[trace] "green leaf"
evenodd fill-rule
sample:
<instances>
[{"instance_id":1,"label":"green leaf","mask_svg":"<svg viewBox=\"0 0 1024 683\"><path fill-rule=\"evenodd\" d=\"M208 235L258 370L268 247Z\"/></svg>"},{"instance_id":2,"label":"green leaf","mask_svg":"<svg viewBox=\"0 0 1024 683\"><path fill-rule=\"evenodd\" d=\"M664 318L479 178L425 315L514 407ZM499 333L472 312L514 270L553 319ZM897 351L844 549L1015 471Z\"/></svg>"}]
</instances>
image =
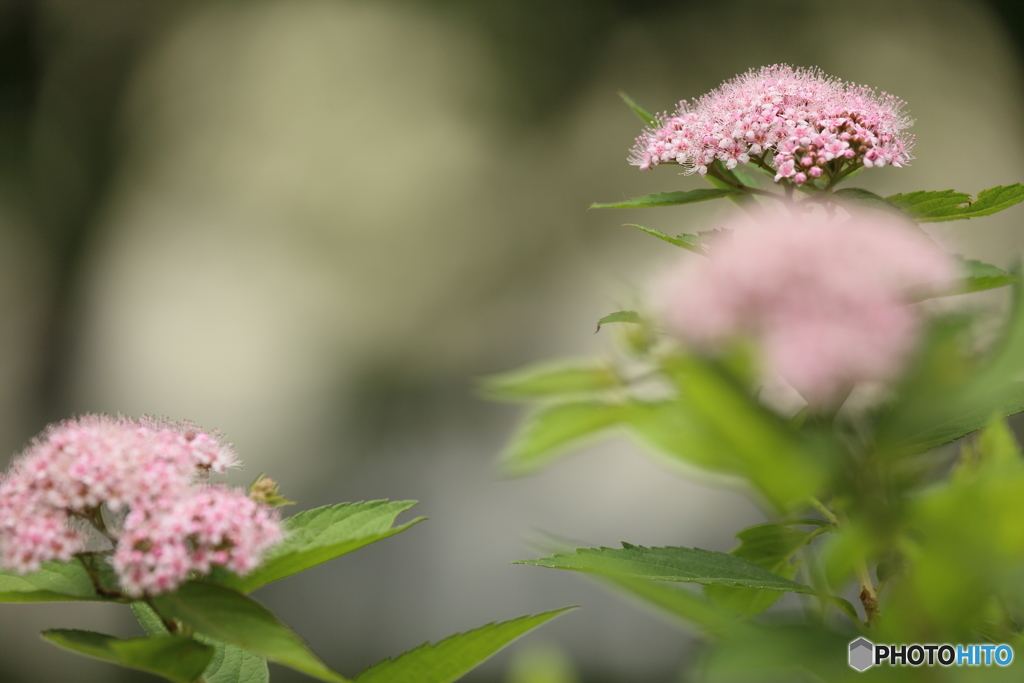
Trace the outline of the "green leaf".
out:
<instances>
[{"instance_id":1,"label":"green leaf","mask_svg":"<svg viewBox=\"0 0 1024 683\"><path fill-rule=\"evenodd\" d=\"M646 125L651 126L657 123L657 118L640 105L622 90L617 90L616 92L619 96L630 108Z\"/></svg>"},{"instance_id":2,"label":"green leaf","mask_svg":"<svg viewBox=\"0 0 1024 683\"><path fill-rule=\"evenodd\" d=\"M726 189L697 189L689 191L677 191L653 194L611 203L592 203L589 208L596 209L623 209L672 206L706 201L739 194L739 190L726 187Z\"/></svg>"},{"instance_id":3,"label":"green leaf","mask_svg":"<svg viewBox=\"0 0 1024 683\"><path fill-rule=\"evenodd\" d=\"M673 245L702 255L706 255L702 247L697 243L690 239L674 238L662 232L655 229L649 228L636 224L625 224L626 227L633 227Z\"/></svg>"},{"instance_id":4,"label":"green leaf","mask_svg":"<svg viewBox=\"0 0 1024 683\"><path fill-rule=\"evenodd\" d=\"M980 291L1006 286L1019 280L1019 275L1009 273L993 265L976 260L957 257L964 275L961 286L957 293L964 293Z\"/></svg>"},{"instance_id":5,"label":"green leaf","mask_svg":"<svg viewBox=\"0 0 1024 683\"><path fill-rule=\"evenodd\" d=\"M171 635L158 615L145 603L141 601L135 601L130 604L130 607L137 620L147 634L152 636L167 635Z\"/></svg>"},{"instance_id":6,"label":"green leaf","mask_svg":"<svg viewBox=\"0 0 1024 683\"><path fill-rule=\"evenodd\" d=\"M96 593L94 586L87 573L78 561L68 563L52 562L44 563L38 572L22 576L16 573L0 569L0 602L5 603L65 601L97 601L105 599Z\"/></svg>"},{"instance_id":7,"label":"green leaf","mask_svg":"<svg viewBox=\"0 0 1024 683\"><path fill-rule=\"evenodd\" d=\"M896 206L879 195L864 189L851 187L838 190L833 193L835 197L855 205L892 211L899 210Z\"/></svg>"},{"instance_id":8,"label":"green leaf","mask_svg":"<svg viewBox=\"0 0 1024 683\"><path fill-rule=\"evenodd\" d=\"M640 579L611 575L600 575L598 580L648 604L663 612L688 624L697 626L706 631L715 632L727 627L734 620L731 615L721 610L701 596L679 587L651 580Z\"/></svg>"},{"instance_id":9,"label":"green leaf","mask_svg":"<svg viewBox=\"0 0 1024 683\"><path fill-rule=\"evenodd\" d=\"M791 580L795 575L799 565L790 561L795 553L826 528L819 527L813 531L806 531L774 523L767 523L750 527L739 532L736 536L742 543L730 553L775 573ZM765 611L781 597L780 592L723 586L705 586L705 593L715 604L726 608L743 617L755 616Z\"/></svg>"},{"instance_id":10,"label":"green leaf","mask_svg":"<svg viewBox=\"0 0 1024 683\"><path fill-rule=\"evenodd\" d=\"M557 396L588 393L620 387L621 382L616 372L609 364L599 361L558 361L531 365L509 372L485 378L480 385L487 398L515 401L532 400ZM598 328L605 322L640 322L638 314L632 311L624 311L607 316L599 321Z\"/></svg>"},{"instance_id":11,"label":"green leaf","mask_svg":"<svg viewBox=\"0 0 1024 683\"><path fill-rule=\"evenodd\" d=\"M503 622L488 624L473 630L451 636L435 644L428 643L392 659L388 659L374 665L356 677L355 683L448 683L456 680L489 658L510 643L553 618L576 608L570 607L530 616L525 616Z\"/></svg>"},{"instance_id":12,"label":"green leaf","mask_svg":"<svg viewBox=\"0 0 1024 683\"><path fill-rule=\"evenodd\" d=\"M378 501L330 505L299 513L284 520L285 540L270 551L261 565L251 573L243 577L228 575L217 582L247 593L274 581L297 573L401 532L426 519L421 517L392 528L396 516L416 505L415 501Z\"/></svg>"},{"instance_id":13,"label":"green leaf","mask_svg":"<svg viewBox=\"0 0 1024 683\"><path fill-rule=\"evenodd\" d=\"M655 402L636 402L628 404L628 426L631 432L643 442L678 461L709 470L739 474L743 471L742 462L733 457L730 446L717 432L695 417L683 402L678 400Z\"/></svg>"},{"instance_id":14,"label":"green leaf","mask_svg":"<svg viewBox=\"0 0 1024 683\"><path fill-rule=\"evenodd\" d=\"M234 645L323 681L347 683L348 679L328 668L308 647L303 641L263 606L238 592L216 584L190 580L173 593L151 597L152 607L165 619L175 619L186 624L199 633L221 642Z\"/></svg>"},{"instance_id":15,"label":"green leaf","mask_svg":"<svg viewBox=\"0 0 1024 683\"><path fill-rule=\"evenodd\" d=\"M639 314L635 311L619 311L602 317L597 323L597 328L595 334L605 324L622 322L638 324L644 323Z\"/></svg>"},{"instance_id":16,"label":"green leaf","mask_svg":"<svg viewBox=\"0 0 1024 683\"><path fill-rule=\"evenodd\" d=\"M737 471L747 478L780 510L787 511L804 503L809 495L815 495L828 476L829 453L812 450L779 418L761 405L720 368L696 358L677 357L666 361L665 370L680 388L680 398L690 419L697 423L723 445L724 460L731 471Z\"/></svg>"},{"instance_id":17,"label":"green leaf","mask_svg":"<svg viewBox=\"0 0 1024 683\"><path fill-rule=\"evenodd\" d=\"M736 185L743 185L751 187L758 187L757 181L749 174L742 171L738 168L729 171L720 161L716 160L711 164L718 173L732 183L724 181L710 173L704 176L705 180L714 187L720 190L731 192L727 197L729 201L740 207L756 207L758 203L751 194L736 189Z\"/></svg>"},{"instance_id":18,"label":"green leaf","mask_svg":"<svg viewBox=\"0 0 1024 683\"><path fill-rule=\"evenodd\" d=\"M248 650L208 638L198 634L197 639L215 648L214 655L203 674L203 678L206 683L269 683L270 677L266 659Z\"/></svg>"},{"instance_id":19,"label":"green leaf","mask_svg":"<svg viewBox=\"0 0 1024 683\"><path fill-rule=\"evenodd\" d=\"M516 476L531 473L550 464L565 454L583 438L591 436L622 423L629 415L624 405L598 401L581 401L553 405L540 409L526 419L501 456L502 468L506 474Z\"/></svg>"},{"instance_id":20,"label":"green leaf","mask_svg":"<svg viewBox=\"0 0 1024 683\"><path fill-rule=\"evenodd\" d=\"M625 578L695 583L708 585L741 586L760 589L813 594L812 588L777 575L755 564L731 554L693 548L673 547L661 547L649 548L623 543L623 548L577 548L574 554L560 554L536 560L523 560L516 563L610 575Z\"/></svg>"},{"instance_id":21,"label":"green leaf","mask_svg":"<svg viewBox=\"0 0 1024 683\"><path fill-rule=\"evenodd\" d=\"M1013 382L964 410L932 411L905 425L894 425L891 432L886 428L879 436L880 444L895 457L922 453L955 440L982 428L994 414L1003 418L1024 411L1024 382Z\"/></svg>"},{"instance_id":22,"label":"green leaf","mask_svg":"<svg viewBox=\"0 0 1024 683\"><path fill-rule=\"evenodd\" d=\"M205 683L269 683L269 671L265 659L247 650L217 641L200 634L196 636L198 640L214 649L213 656L202 675ZM131 603L132 610L147 634L156 636L169 634L159 617L145 602L137 601Z\"/></svg>"},{"instance_id":23,"label":"green leaf","mask_svg":"<svg viewBox=\"0 0 1024 683\"><path fill-rule=\"evenodd\" d=\"M901 209L919 223L928 222L936 222L985 216L1004 210L1024 200L1024 185L1017 183L1009 186L999 186L981 191L976 199L972 201L970 195L950 190L929 192L921 191L889 196L887 200Z\"/></svg>"},{"instance_id":24,"label":"green leaf","mask_svg":"<svg viewBox=\"0 0 1024 683\"><path fill-rule=\"evenodd\" d=\"M214 654L214 649L189 637L179 636L145 637L124 639L85 630L50 630L40 633L44 639L60 647L83 655L159 675L177 683L192 683L201 676Z\"/></svg>"}]
</instances>

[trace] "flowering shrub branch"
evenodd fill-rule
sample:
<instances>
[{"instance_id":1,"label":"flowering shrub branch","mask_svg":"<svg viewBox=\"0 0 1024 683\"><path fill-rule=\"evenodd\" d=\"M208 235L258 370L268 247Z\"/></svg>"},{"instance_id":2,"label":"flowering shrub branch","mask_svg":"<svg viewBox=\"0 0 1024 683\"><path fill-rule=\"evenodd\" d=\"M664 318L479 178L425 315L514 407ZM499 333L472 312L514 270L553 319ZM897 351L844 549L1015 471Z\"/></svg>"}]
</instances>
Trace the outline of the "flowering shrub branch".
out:
<instances>
[{"instance_id":1,"label":"flowering shrub branch","mask_svg":"<svg viewBox=\"0 0 1024 683\"><path fill-rule=\"evenodd\" d=\"M376 501L322 507L282 519L278 509L293 503L280 495L277 483L262 474L246 492L209 482L210 476L240 464L232 448L215 433L208 433L189 423L89 415L51 426L27 447L0 482L0 602L98 601L129 604L148 636L124 639L88 631L49 630L42 637L73 652L156 674L177 683L258 683L269 680L267 661L276 661L320 680L343 682L350 680L331 669L294 633L247 593L405 530L424 520L421 517L394 527L395 518L416 503ZM421 680L428 683L453 681L515 639L566 610L557 610L485 626L418 649L370 668L355 681Z\"/></svg>"},{"instance_id":2,"label":"flowering shrub branch","mask_svg":"<svg viewBox=\"0 0 1024 683\"><path fill-rule=\"evenodd\" d=\"M486 380L484 390L494 397L534 406L501 458L507 473L521 475L549 466L595 433L623 432L687 470L740 486L760 504L769 520L736 533L739 544L729 553L678 547L575 548L555 539L543 545L550 556L523 563L590 573L706 632L708 639L700 680L788 680L798 668L817 680L855 680L861 673L847 665L848 644L862 634L884 643L999 643L1024 647L1024 597L1018 582L1023 573L1024 457L1003 418L1024 411L1024 290L1020 273L944 252L919 225L989 215L1024 201L1021 183L983 190L976 198L953 190L909 192L884 198L866 189L837 187L866 169L908 164L914 141L902 100L808 70L779 65L749 71L668 115L652 116L627 96L622 97L647 125L629 157L642 171L671 163L702 176L715 188L662 193L593 207L632 210L727 198L745 210L701 231L679 233L629 224L681 250L678 263L653 283L644 310L615 311L597 323L619 327L619 350L613 358L538 365ZM985 347L975 340L975 313L921 306L926 299L1011 286L1013 303L998 339ZM928 666L895 671L891 680L937 680ZM787 592L803 597L802 614L773 606ZM1000 680L1001 670L973 669L965 680ZM704 596L673 589L664 582L700 583Z\"/></svg>"}]
</instances>

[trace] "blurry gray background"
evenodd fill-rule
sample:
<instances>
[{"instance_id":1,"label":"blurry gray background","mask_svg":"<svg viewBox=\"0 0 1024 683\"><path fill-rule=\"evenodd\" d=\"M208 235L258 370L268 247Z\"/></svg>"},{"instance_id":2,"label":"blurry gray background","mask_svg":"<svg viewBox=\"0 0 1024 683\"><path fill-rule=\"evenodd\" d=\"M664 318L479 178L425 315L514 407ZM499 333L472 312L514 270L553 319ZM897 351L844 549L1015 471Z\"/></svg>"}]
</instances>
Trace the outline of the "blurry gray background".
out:
<instances>
[{"instance_id":1,"label":"blurry gray background","mask_svg":"<svg viewBox=\"0 0 1024 683\"><path fill-rule=\"evenodd\" d=\"M881 193L950 188L971 192L1024 179L1020 44L1024 16L1014 2L864 0L860 3L531 0L324 0L185 2L166 0L0 0L0 462L50 421L87 410L188 418L226 433L247 463L236 484L268 471L303 509L348 499L416 499L427 524L257 594L336 668L349 675L384 657L486 622L571 604L584 605L491 661L466 680L503 681L522 648L556 647L586 681L675 681L693 650L686 634L577 575L506 563L536 553L525 542L535 528L594 543L681 544L728 550L734 529L759 519L758 509L738 493L717 490L664 469L625 442L605 443L530 479L500 480L493 461L520 413L473 397L473 378L557 355L601 353L612 331L592 334L596 318L634 302L651 274L673 253L621 223L638 220L670 232L708 228L725 207L708 204L644 212L586 212L588 203L702 185L667 168L640 174L625 159L641 125L613 93L620 87L651 109L666 110L749 68L782 61L811 67L900 95L917 121L914 166L864 173L859 184ZM127 610L93 605L1 605L0 682L149 680L56 650L35 635L44 627L80 627L120 634L135 632ZM978 222L948 224L932 233L969 254L1005 266L1024 246L1018 210ZM301 680L297 673L275 668L275 681Z\"/></svg>"}]
</instances>

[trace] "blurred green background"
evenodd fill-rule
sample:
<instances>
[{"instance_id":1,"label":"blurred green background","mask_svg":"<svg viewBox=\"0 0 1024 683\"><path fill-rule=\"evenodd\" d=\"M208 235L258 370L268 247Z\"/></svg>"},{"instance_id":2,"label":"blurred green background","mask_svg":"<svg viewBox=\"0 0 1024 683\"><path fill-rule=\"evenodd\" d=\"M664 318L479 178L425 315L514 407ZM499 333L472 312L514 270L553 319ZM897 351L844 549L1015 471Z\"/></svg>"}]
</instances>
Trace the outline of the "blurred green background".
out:
<instances>
[{"instance_id":1,"label":"blurred green background","mask_svg":"<svg viewBox=\"0 0 1024 683\"><path fill-rule=\"evenodd\" d=\"M576 576L505 563L534 553L524 541L537 528L596 544L634 543L730 549L733 530L759 519L758 509L738 494L708 488L661 469L623 442L605 445L533 479L501 481L493 461L516 418L516 410L472 397L473 377L556 355L600 353L611 331L592 334L595 319L639 300L652 273L672 256L655 241L621 227L633 214L584 211L589 202L701 185L666 168L640 174L624 160L641 125L613 93L620 87L654 111L667 109L746 69L780 61L811 67L899 95L917 120L916 163L862 175L862 185L880 193L951 188L970 192L1023 179L1024 8L1014 0L865 0L859 3L650 0L305 0L192 2L164 0L0 0L0 452L4 461L49 421L87 410L188 418L225 432L247 464L239 484L266 470L305 508L343 500L416 498L428 524L258 594L336 668L348 674L416 645L493 620L574 603L585 605L484 666L466 680L529 683L584 681L676 681L695 648L687 635ZM125 635L135 628L126 610L94 605L0 605L0 682L145 680L53 649L35 636L43 627L83 627ZM932 234L976 258L1007 266L1024 245L1017 212L937 229ZM668 232L711 228L721 206L664 208L644 220ZM292 671L274 669L274 681L300 680Z\"/></svg>"}]
</instances>

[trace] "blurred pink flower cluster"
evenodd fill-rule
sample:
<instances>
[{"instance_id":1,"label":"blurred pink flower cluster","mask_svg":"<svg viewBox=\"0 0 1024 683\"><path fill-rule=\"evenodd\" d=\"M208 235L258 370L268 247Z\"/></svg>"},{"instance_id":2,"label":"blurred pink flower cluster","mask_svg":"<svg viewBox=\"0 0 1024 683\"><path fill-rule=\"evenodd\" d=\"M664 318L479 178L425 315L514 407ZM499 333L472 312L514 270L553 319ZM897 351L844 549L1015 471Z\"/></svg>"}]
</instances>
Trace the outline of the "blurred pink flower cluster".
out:
<instances>
[{"instance_id":1,"label":"blurred pink flower cluster","mask_svg":"<svg viewBox=\"0 0 1024 683\"><path fill-rule=\"evenodd\" d=\"M847 220L829 219L822 214L794 216L782 211L760 215L753 225L739 217L709 245L710 259L688 260L666 275L658 290L659 304L669 328L692 346L708 351L735 337L751 337L759 346L767 371L778 373L814 407L835 408L857 382L869 380L887 381L897 378L919 338L919 313L911 304L914 296L950 288L957 275L955 263L924 236L911 231L898 219L881 214L855 214Z\"/></svg>"},{"instance_id":2,"label":"blurred pink flower cluster","mask_svg":"<svg viewBox=\"0 0 1024 683\"><path fill-rule=\"evenodd\" d=\"M775 181L788 177L798 185L822 176L828 163L835 160L868 167L890 164L898 167L912 159L913 136L904 130L913 122L902 112L903 102L896 97L829 77L816 69L793 68L786 65L773 65L742 74L693 102L682 101L673 116L663 116L636 141L629 161L644 170L661 163L674 162L705 175L709 164L719 160L729 169L771 151L773 157L763 159L775 169Z\"/></svg>"},{"instance_id":3,"label":"blurred pink flower cluster","mask_svg":"<svg viewBox=\"0 0 1024 683\"><path fill-rule=\"evenodd\" d=\"M105 534L115 546L113 563L126 593L135 596L170 591L193 574L203 575L217 564L242 574L256 567L264 551L282 538L276 511L249 500L243 492L204 483L208 472L222 473L239 462L229 444L191 424L90 415L49 426L15 461L10 471L0 479L0 564L21 573L36 572L44 561L67 561L87 548L89 523ZM113 523L126 510L122 523Z\"/></svg>"}]
</instances>

